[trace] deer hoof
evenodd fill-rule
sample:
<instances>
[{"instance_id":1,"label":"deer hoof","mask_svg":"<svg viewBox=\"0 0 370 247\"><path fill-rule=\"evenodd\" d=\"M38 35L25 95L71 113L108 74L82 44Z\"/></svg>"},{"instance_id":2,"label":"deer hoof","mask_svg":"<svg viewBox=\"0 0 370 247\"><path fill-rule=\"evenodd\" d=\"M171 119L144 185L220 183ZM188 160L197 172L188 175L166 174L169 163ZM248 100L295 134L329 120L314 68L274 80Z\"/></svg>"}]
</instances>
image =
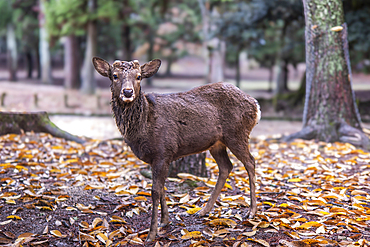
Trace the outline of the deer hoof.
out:
<instances>
[{"instance_id":1,"label":"deer hoof","mask_svg":"<svg viewBox=\"0 0 370 247\"><path fill-rule=\"evenodd\" d=\"M168 222L164 223L160 223L159 226L160 227L164 227L168 225L170 223Z\"/></svg>"},{"instance_id":2,"label":"deer hoof","mask_svg":"<svg viewBox=\"0 0 370 247\"><path fill-rule=\"evenodd\" d=\"M145 241L145 243L150 243L154 241L156 236L157 235L151 234L150 231Z\"/></svg>"},{"instance_id":3,"label":"deer hoof","mask_svg":"<svg viewBox=\"0 0 370 247\"><path fill-rule=\"evenodd\" d=\"M253 219L255 217L255 213L252 213L250 210L247 214L247 218L249 219Z\"/></svg>"}]
</instances>

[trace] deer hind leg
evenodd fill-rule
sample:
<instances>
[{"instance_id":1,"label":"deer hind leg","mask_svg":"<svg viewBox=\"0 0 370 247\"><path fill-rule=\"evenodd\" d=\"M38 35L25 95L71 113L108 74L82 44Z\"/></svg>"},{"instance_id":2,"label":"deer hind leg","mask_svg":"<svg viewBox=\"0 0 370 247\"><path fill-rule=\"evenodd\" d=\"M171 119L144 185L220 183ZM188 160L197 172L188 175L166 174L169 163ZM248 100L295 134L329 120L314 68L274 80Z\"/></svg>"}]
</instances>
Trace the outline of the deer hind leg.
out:
<instances>
[{"instance_id":1,"label":"deer hind leg","mask_svg":"<svg viewBox=\"0 0 370 247\"><path fill-rule=\"evenodd\" d=\"M256 196L255 187L255 161L249 150L248 143L248 139L246 138L245 140L241 140L234 145L228 145L228 146L230 150L243 164L248 173L250 188L250 194L251 202L250 209L247 214L248 219L249 218L254 218L255 215L257 210Z\"/></svg>"},{"instance_id":2,"label":"deer hind leg","mask_svg":"<svg viewBox=\"0 0 370 247\"><path fill-rule=\"evenodd\" d=\"M211 155L213 156L218 166L219 170L219 174L217 182L209 200L204 208L197 212L198 217L199 216L203 216L205 215L212 210L213 206L219 195L225 183L228 176L232 169L232 164L229 159L226 149L225 145L221 143L217 143L217 144L213 146L210 150Z\"/></svg>"},{"instance_id":3,"label":"deer hind leg","mask_svg":"<svg viewBox=\"0 0 370 247\"><path fill-rule=\"evenodd\" d=\"M164 186L162 192L160 199L161 209L161 218L160 225L158 226L162 227L166 226L169 222L169 216L168 209L165 197L165 193Z\"/></svg>"}]
</instances>

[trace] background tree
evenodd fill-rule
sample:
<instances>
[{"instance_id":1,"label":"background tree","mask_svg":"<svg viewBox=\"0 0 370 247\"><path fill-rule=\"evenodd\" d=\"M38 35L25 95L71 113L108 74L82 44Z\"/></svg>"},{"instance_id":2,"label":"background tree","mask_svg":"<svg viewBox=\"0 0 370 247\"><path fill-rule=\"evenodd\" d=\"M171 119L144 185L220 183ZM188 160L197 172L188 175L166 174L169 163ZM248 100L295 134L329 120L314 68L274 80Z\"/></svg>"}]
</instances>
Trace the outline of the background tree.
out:
<instances>
[{"instance_id":1,"label":"background tree","mask_svg":"<svg viewBox=\"0 0 370 247\"><path fill-rule=\"evenodd\" d=\"M52 82L51 65L51 60L49 46L49 38L48 31L46 27L45 8L45 4L46 0L39 0L39 36L40 34L39 43L40 57L41 79L42 83L49 84L53 83Z\"/></svg>"},{"instance_id":2,"label":"background tree","mask_svg":"<svg viewBox=\"0 0 370 247\"><path fill-rule=\"evenodd\" d=\"M362 132L360 119L351 85L351 69L348 49L347 32L347 26L344 20L342 0L303 0L306 25L306 76L307 80L305 105L303 117L303 127L300 132L290 135L286 140L291 140L296 138L309 139L315 139L327 142L334 142L336 141L347 142L370 149L368 137Z\"/></svg>"},{"instance_id":3,"label":"background tree","mask_svg":"<svg viewBox=\"0 0 370 247\"><path fill-rule=\"evenodd\" d=\"M7 57L7 65L9 73L9 81L17 81L17 64L18 57L17 44L15 30L16 29L15 24L15 11L12 7L12 1L0 1L0 28L6 30L6 35Z\"/></svg>"},{"instance_id":4,"label":"background tree","mask_svg":"<svg viewBox=\"0 0 370 247\"><path fill-rule=\"evenodd\" d=\"M27 68L27 78L31 78L33 77L32 73L35 68L37 72L37 78L41 78L40 62L39 43L39 19L38 21L39 13L39 0L12 0L12 7L15 11L16 27L16 31L19 42L18 45L19 49L19 53L25 57L26 64Z\"/></svg>"}]
</instances>

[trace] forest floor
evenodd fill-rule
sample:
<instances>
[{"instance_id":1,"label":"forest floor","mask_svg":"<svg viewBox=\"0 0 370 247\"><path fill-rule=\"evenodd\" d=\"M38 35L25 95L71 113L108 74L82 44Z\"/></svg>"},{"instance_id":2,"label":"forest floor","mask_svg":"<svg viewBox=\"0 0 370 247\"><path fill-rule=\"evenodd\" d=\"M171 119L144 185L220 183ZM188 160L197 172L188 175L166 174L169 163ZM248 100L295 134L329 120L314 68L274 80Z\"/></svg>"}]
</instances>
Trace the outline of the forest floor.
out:
<instances>
[{"instance_id":1,"label":"forest floor","mask_svg":"<svg viewBox=\"0 0 370 247\"><path fill-rule=\"evenodd\" d=\"M209 177L203 178L188 174L178 174L179 178L168 178L166 182L166 198L170 213L170 225L159 229L158 236L153 243L144 244L151 219L151 179L144 176L151 167L136 158L121 140L102 141L92 140L84 144L78 144L44 134L27 133L22 135L7 135L0 137L0 246L7 246L206 246L286 246L290 247L313 246L370 246L370 154L351 145L338 143L332 144L310 141L297 141L287 144L255 137L251 141L251 151L256 160L256 184L258 207L257 216L252 221L245 218L250 203L248 175L242 164L230 153L234 167L214 208L206 217L198 218L193 215L207 202L218 175L218 167L211 157L205 159Z\"/></svg>"}]
</instances>

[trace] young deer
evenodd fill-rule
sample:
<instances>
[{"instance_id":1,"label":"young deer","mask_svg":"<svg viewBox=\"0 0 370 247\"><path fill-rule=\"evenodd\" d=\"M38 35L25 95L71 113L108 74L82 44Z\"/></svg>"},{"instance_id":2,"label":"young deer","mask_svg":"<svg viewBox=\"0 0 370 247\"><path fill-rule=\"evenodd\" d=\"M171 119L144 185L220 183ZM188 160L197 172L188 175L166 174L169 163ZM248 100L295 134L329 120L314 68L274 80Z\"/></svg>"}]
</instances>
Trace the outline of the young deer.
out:
<instances>
[{"instance_id":1,"label":"young deer","mask_svg":"<svg viewBox=\"0 0 370 247\"><path fill-rule=\"evenodd\" d=\"M161 64L160 60L156 59L142 65L136 60L130 62L117 60L111 66L107 61L94 56L93 63L97 72L111 80L112 99L111 103L116 123L124 139L138 158L151 165L153 178L152 193L153 206L150 230L146 241L153 241L157 233L158 204L161 203L161 227L169 223L169 216L165 196L164 185L168 172L169 163L184 156L209 150L219 166L219 175L216 185L206 206L198 212L198 216L203 216L210 212L233 166L229 159L226 149L228 147L235 156L244 164L249 176L251 204L247 216L252 219L257 211L255 188L255 161L248 148L248 141L251 130L258 122L260 118L260 109L257 101L231 84L219 83L210 84L198 87L186 92L167 94L143 94L140 84L142 79L151 77L157 72Z\"/></svg>"}]
</instances>

